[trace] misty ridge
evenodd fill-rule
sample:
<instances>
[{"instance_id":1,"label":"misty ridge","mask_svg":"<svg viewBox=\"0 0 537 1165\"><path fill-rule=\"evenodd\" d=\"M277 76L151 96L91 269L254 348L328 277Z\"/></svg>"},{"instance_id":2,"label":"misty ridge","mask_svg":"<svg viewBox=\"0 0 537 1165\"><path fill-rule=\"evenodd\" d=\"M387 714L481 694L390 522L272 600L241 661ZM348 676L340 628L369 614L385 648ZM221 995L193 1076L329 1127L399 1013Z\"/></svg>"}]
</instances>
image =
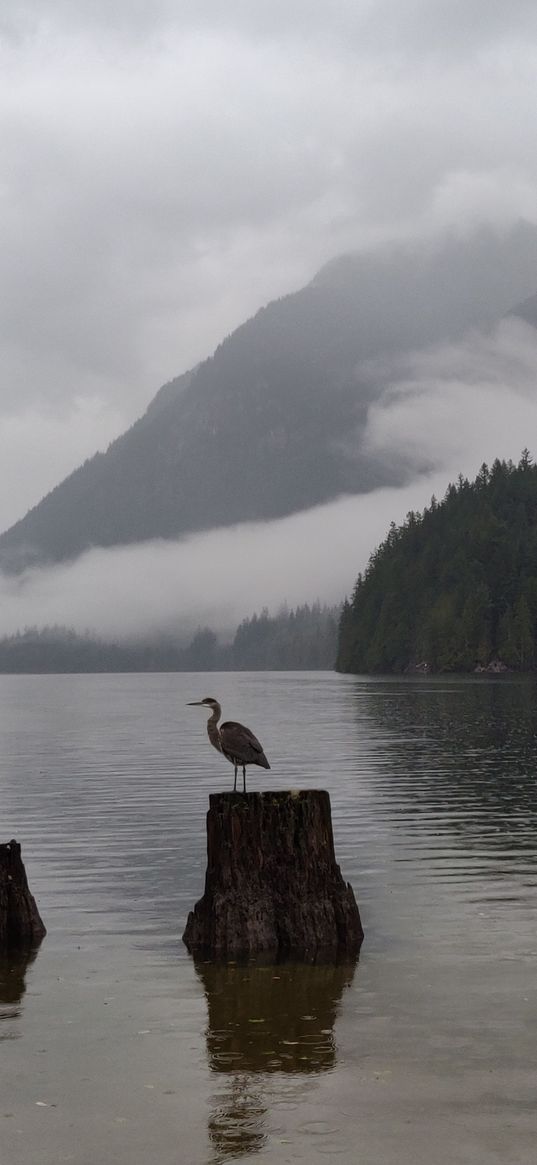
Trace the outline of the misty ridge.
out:
<instances>
[{"instance_id":1,"label":"misty ridge","mask_svg":"<svg viewBox=\"0 0 537 1165\"><path fill-rule=\"evenodd\" d=\"M182 636L169 634L138 640L108 641L61 626L39 628L34 627L0 639L0 673L37 673L46 672L71 673L150 671L187 671L272 670L276 671L332 669L335 663L341 606L329 607L316 603L310 607L307 603L291 611L285 606L274 616L266 609L242 621L229 641L222 641L210 627L198 628L189 643Z\"/></svg>"},{"instance_id":2,"label":"misty ridge","mask_svg":"<svg viewBox=\"0 0 537 1165\"><path fill-rule=\"evenodd\" d=\"M25 627L68 626L77 634L155 639L181 624L183 637L205 626L229 638L248 610L319 603L339 605L392 521L402 521L408 511L425 506L433 493L440 497L458 473L473 474L483 461L517 457L537 424L537 228L523 222L501 235L486 227L471 234L342 257L326 265L306 288L268 305L229 336L205 362L162 387L140 419L125 434L78 469L0 537L0 634L10 637Z\"/></svg>"}]
</instances>

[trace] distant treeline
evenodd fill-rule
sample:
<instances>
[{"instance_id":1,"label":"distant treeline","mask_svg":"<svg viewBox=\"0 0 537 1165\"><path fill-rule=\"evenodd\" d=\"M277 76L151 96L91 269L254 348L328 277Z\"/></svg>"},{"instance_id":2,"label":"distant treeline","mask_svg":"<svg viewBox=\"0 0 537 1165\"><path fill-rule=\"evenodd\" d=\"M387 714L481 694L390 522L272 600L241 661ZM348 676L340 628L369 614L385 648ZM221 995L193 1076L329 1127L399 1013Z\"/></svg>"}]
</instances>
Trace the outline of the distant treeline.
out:
<instances>
[{"instance_id":1,"label":"distant treeline","mask_svg":"<svg viewBox=\"0 0 537 1165\"><path fill-rule=\"evenodd\" d=\"M242 621L230 643L222 643L211 628L199 628L187 645L170 636L128 643L100 640L89 634L81 635L65 627L30 628L0 640L0 673L59 673L161 671L270 670L296 670L333 669L335 659L340 608L315 603L290 610L285 607L272 617L267 609Z\"/></svg>"},{"instance_id":2,"label":"distant treeline","mask_svg":"<svg viewBox=\"0 0 537 1165\"><path fill-rule=\"evenodd\" d=\"M490 469L485 463L473 482L462 476L449 486L441 503L433 499L424 513L409 513L403 526L392 525L384 542L373 554L366 571L358 577L351 603L343 604L337 666L343 672L402 672L410 670L461 671L509 669L529 671L537 666L537 470L526 449L517 465L497 459Z\"/></svg>"}]
</instances>

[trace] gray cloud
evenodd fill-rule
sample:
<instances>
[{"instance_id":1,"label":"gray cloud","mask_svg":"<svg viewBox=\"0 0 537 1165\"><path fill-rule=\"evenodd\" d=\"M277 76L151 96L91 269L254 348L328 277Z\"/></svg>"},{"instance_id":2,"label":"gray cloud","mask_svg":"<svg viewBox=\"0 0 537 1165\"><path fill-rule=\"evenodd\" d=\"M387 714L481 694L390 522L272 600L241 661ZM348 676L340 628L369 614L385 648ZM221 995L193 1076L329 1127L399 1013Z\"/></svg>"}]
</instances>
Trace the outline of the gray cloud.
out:
<instances>
[{"instance_id":1,"label":"gray cloud","mask_svg":"<svg viewBox=\"0 0 537 1165\"><path fill-rule=\"evenodd\" d=\"M519 42L537 30L537 17L532 0L513 0L508 7L500 0L379 0L295 0L262 0L254 5L248 0L230 0L224 5L218 0L183 0L179 6L174 0L6 0L3 6L3 26L12 36L29 37L41 28L58 27L64 30L100 30L133 40L175 28L220 30L229 29L248 37L300 38L301 42L320 36L368 54L389 49L421 57L429 51L444 56L452 52L462 54L500 42Z\"/></svg>"},{"instance_id":2,"label":"gray cloud","mask_svg":"<svg viewBox=\"0 0 537 1165\"><path fill-rule=\"evenodd\" d=\"M364 446L369 454L390 456L396 453L410 464L419 464L420 458L427 457L453 478L460 472L473 476L483 461L491 463L497 456L517 461L523 448L529 444L537 455L537 332L519 319L504 320L490 335L471 334L459 345L447 345L408 355L399 361L378 363L369 370L388 386L380 400L370 410Z\"/></svg>"},{"instance_id":3,"label":"gray cloud","mask_svg":"<svg viewBox=\"0 0 537 1165\"><path fill-rule=\"evenodd\" d=\"M522 214L536 220L537 154L532 117L536 54L537 10L528 2L416 0L299 0L295 3L203 0L8 0L0 17L0 135L2 219L0 270L6 294L1 320L0 412L11 435L12 458L0 464L4 525L11 523L74 463L71 451L83 459L137 417L159 385L210 353L221 337L268 300L304 283L322 262L343 250L405 236L431 235L455 223L458 230L485 219L501 225ZM24 464L24 489L14 487L10 462ZM38 456L29 456L43 428L47 434ZM84 417L100 417L99 425L84 424Z\"/></svg>"}]
</instances>

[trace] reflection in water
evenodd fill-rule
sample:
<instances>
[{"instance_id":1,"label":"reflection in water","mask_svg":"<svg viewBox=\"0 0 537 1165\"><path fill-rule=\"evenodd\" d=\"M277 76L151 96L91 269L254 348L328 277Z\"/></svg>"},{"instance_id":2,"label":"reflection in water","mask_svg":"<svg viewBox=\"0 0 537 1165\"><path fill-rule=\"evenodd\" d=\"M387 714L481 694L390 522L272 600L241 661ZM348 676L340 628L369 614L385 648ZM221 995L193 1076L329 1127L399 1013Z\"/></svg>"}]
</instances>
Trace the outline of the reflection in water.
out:
<instances>
[{"instance_id":1,"label":"reflection in water","mask_svg":"<svg viewBox=\"0 0 537 1165\"><path fill-rule=\"evenodd\" d=\"M249 1155L262 1149L266 1141L265 1124L266 1107L259 1089L252 1087L251 1077L238 1073L232 1075L228 1087L218 1096L214 1098L214 1108L208 1122L209 1139L214 1151L213 1164Z\"/></svg>"},{"instance_id":2,"label":"reflection in water","mask_svg":"<svg viewBox=\"0 0 537 1165\"><path fill-rule=\"evenodd\" d=\"M26 989L25 977L28 969L34 961L37 951L34 949L26 952L17 951L10 954L0 955L0 1040L13 1038L18 1034L10 1022L21 1014L21 1001Z\"/></svg>"},{"instance_id":3,"label":"reflection in water","mask_svg":"<svg viewBox=\"0 0 537 1165\"><path fill-rule=\"evenodd\" d=\"M421 683L383 682L355 691L358 725L366 713L374 740L371 747L376 792L389 808L393 826L421 832L431 851L432 836L448 838L463 852L468 864L473 856L474 874L498 875L500 859L508 861L508 869L501 872L534 871L537 860L535 841L537 806L535 795L535 773L537 766L537 705L535 680L508 679L497 681L426 680ZM444 849L437 856L449 856L451 873L455 854Z\"/></svg>"},{"instance_id":4,"label":"reflection in water","mask_svg":"<svg viewBox=\"0 0 537 1165\"><path fill-rule=\"evenodd\" d=\"M336 1061L334 1025L343 991L352 981L356 964L330 966L289 964L257 965L224 965L198 962L196 969L204 987L208 1006L207 1048L209 1065L213 1072L230 1076L225 1088L213 1100L214 1107L209 1123L209 1136L215 1151L215 1161L223 1161L258 1151L266 1141L267 1083L264 1076L276 1073L292 1075L323 1072L333 1068Z\"/></svg>"}]
</instances>

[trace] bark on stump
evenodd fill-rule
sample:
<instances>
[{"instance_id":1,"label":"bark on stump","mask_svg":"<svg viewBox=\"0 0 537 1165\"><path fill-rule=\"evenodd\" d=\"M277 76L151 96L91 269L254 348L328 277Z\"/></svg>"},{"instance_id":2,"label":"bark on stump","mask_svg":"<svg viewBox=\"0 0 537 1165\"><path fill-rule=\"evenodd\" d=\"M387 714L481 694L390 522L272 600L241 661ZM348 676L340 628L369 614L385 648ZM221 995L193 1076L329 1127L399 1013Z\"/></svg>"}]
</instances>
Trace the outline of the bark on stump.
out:
<instances>
[{"instance_id":1,"label":"bark on stump","mask_svg":"<svg viewBox=\"0 0 537 1165\"><path fill-rule=\"evenodd\" d=\"M189 915L183 940L191 952L215 959L243 958L261 954L310 961L335 961L358 953L363 937L359 911L351 886L345 882L335 859L329 794L321 790L211 794L207 820L207 869L204 895Z\"/></svg>"},{"instance_id":2,"label":"bark on stump","mask_svg":"<svg viewBox=\"0 0 537 1165\"><path fill-rule=\"evenodd\" d=\"M12 840L8 843L0 844L0 952L16 949L30 948L37 945L45 935L46 930L40 916L34 899L29 889L25 870L21 855L21 847L17 841Z\"/></svg>"}]
</instances>

